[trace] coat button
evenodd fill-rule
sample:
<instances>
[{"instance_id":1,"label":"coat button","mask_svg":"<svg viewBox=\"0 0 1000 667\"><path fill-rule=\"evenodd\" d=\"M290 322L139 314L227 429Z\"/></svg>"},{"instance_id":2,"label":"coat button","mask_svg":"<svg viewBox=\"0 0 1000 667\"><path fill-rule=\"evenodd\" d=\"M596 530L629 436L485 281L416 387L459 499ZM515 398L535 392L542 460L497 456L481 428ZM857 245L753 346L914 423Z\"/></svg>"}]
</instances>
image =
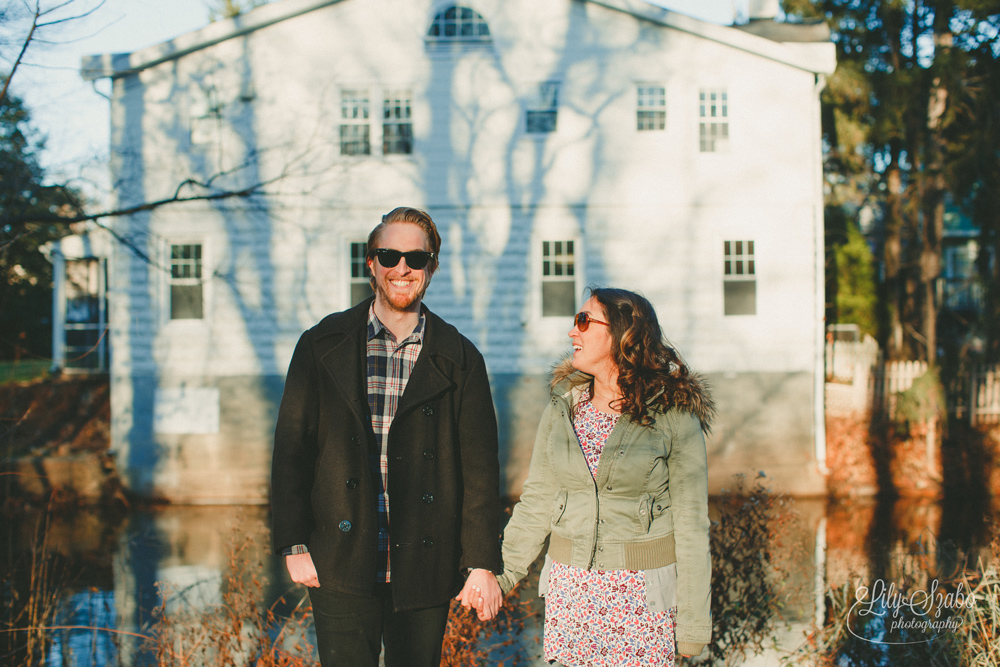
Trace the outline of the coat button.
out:
<instances>
[{"instance_id":1,"label":"coat button","mask_svg":"<svg viewBox=\"0 0 1000 667\"><path fill-rule=\"evenodd\" d=\"M338 527L341 531L346 533L351 531L352 526L351 521L345 520L340 522Z\"/></svg>"},{"instance_id":2,"label":"coat button","mask_svg":"<svg viewBox=\"0 0 1000 667\"><path fill-rule=\"evenodd\" d=\"M424 503L429 504L433 502L434 498L433 494L429 493L425 493L424 495L423 493L422 499Z\"/></svg>"},{"instance_id":3,"label":"coat button","mask_svg":"<svg viewBox=\"0 0 1000 667\"><path fill-rule=\"evenodd\" d=\"M426 406L423 408L423 412L426 416L431 417L434 413L434 409L430 406Z\"/></svg>"},{"instance_id":4,"label":"coat button","mask_svg":"<svg viewBox=\"0 0 1000 667\"><path fill-rule=\"evenodd\" d=\"M355 489L358 485L358 479L354 478L352 478L346 481L347 488L352 490Z\"/></svg>"},{"instance_id":5,"label":"coat button","mask_svg":"<svg viewBox=\"0 0 1000 667\"><path fill-rule=\"evenodd\" d=\"M359 436L355 435L352 436L352 441L355 445L359 445L360 444L360 440Z\"/></svg>"},{"instance_id":6,"label":"coat button","mask_svg":"<svg viewBox=\"0 0 1000 667\"><path fill-rule=\"evenodd\" d=\"M434 543L432 539L430 538L425 538L423 541L423 546L428 548L432 547Z\"/></svg>"},{"instance_id":7,"label":"coat button","mask_svg":"<svg viewBox=\"0 0 1000 667\"><path fill-rule=\"evenodd\" d=\"M429 450L425 450L423 453L423 457L427 460L433 460L435 457L435 453Z\"/></svg>"}]
</instances>

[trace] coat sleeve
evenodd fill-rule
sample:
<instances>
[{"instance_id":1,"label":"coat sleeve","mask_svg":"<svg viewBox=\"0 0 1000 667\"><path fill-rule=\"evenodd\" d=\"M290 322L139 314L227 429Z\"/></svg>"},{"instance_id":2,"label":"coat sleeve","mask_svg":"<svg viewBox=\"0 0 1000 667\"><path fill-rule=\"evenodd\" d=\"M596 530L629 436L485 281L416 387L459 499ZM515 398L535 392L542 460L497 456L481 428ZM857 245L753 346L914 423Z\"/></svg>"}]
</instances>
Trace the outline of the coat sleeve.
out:
<instances>
[{"instance_id":1,"label":"coat sleeve","mask_svg":"<svg viewBox=\"0 0 1000 667\"><path fill-rule=\"evenodd\" d=\"M524 485L522 494L504 531L503 550L504 572L498 580L504 593L508 593L527 573L530 566L538 556L551 529L551 519L552 505L557 493L556 481L550 474L550 463L547 450L547 444L552 427L554 408L550 402L543 414L536 436L527 478Z\"/></svg>"},{"instance_id":2,"label":"coat sleeve","mask_svg":"<svg viewBox=\"0 0 1000 667\"><path fill-rule=\"evenodd\" d=\"M699 419L688 413L674 413L669 419L671 426L671 449L668 462L671 508L676 546L677 576L677 613L676 636L678 653L682 655L698 655L711 638L711 558L709 544L708 488L706 447Z\"/></svg>"},{"instance_id":3,"label":"coat sleeve","mask_svg":"<svg viewBox=\"0 0 1000 667\"><path fill-rule=\"evenodd\" d=\"M461 548L460 569L484 568L498 574L502 569L499 544L500 532L499 466L497 421L484 360L477 352L476 358L464 387L458 419L458 432L461 457L462 493L461 522Z\"/></svg>"},{"instance_id":4,"label":"coat sleeve","mask_svg":"<svg viewBox=\"0 0 1000 667\"><path fill-rule=\"evenodd\" d=\"M314 524L311 500L318 446L318 389L316 364L307 331L300 339L292 356L279 409L274 441L271 474L272 544L275 553L280 553L283 548L298 544L308 545Z\"/></svg>"}]
</instances>

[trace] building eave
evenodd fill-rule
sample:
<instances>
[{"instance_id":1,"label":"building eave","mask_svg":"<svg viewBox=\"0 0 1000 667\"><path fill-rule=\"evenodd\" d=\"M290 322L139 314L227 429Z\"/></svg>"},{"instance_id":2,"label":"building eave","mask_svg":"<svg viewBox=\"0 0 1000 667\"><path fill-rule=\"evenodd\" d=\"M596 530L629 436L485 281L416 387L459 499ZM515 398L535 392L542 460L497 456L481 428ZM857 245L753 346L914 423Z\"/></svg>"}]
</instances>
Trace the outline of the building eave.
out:
<instances>
[{"instance_id":1,"label":"building eave","mask_svg":"<svg viewBox=\"0 0 1000 667\"><path fill-rule=\"evenodd\" d=\"M802 42L790 43L779 42L732 27L705 22L649 3L644 0L582 0L584 1L629 14L641 19L690 34L799 69L816 74L830 75L836 68L836 50L833 42L806 43Z\"/></svg>"},{"instance_id":2,"label":"building eave","mask_svg":"<svg viewBox=\"0 0 1000 667\"><path fill-rule=\"evenodd\" d=\"M83 56L81 64L81 76L88 81L104 78L117 78L129 75L208 47L312 11L344 1L340 0L286 0L261 6L240 16L211 23L205 27L160 44L131 53L105 54Z\"/></svg>"},{"instance_id":3,"label":"building eave","mask_svg":"<svg viewBox=\"0 0 1000 667\"><path fill-rule=\"evenodd\" d=\"M120 78L283 21L346 0L284 0L262 6L240 16L212 23L201 29L151 47L130 53L104 54L84 56L81 62L81 77L89 81L105 78ZM579 0L632 15L636 18L693 35L816 74L831 74L836 66L835 46L829 42L807 43L788 43L778 42L731 27L708 23L649 3L644 0Z\"/></svg>"}]
</instances>

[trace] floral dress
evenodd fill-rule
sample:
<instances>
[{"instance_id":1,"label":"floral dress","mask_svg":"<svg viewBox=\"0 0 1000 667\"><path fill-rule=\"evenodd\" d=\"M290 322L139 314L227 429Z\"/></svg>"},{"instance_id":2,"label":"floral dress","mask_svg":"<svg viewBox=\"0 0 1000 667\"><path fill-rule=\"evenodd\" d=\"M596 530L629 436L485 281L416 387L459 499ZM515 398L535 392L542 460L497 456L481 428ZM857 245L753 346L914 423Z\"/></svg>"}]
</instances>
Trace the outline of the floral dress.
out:
<instances>
[{"instance_id":1,"label":"floral dress","mask_svg":"<svg viewBox=\"0 0 1000 667\"><path fill-rule=\"evenodd\" d=\"M543 642L544 656L547 661L558 661L569 667L661 667L674 664L676 609L651 613L646 604L645 577L643 571L611 570L587 570L553 561L546 598ZM573 425L592 475L595 473L604 444L620 416L599 412L591 402L589 393L585 393L573 411Z\"/></svg>"}]
</instances>

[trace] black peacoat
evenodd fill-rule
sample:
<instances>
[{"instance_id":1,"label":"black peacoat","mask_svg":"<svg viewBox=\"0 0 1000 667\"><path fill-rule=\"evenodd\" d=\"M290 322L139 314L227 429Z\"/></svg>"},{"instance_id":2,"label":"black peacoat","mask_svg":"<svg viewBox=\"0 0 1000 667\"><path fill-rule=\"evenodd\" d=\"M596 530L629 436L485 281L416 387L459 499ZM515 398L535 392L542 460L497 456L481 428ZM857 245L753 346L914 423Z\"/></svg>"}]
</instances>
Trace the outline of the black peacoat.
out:
<instances>
[{"instance_id":1,"label":"black peacoat","mask_svg":"<svg viewBox=\"0 0 1000 667\"><path fill-rule=\"evenodd\" d=\"M397 612L444 604L461 589L464 569L478 567L501 573L499 473L496 418L483 356L456 328L424 308L427 317L424 344L402 396L388 436L388 487L390 514L390 555L393 603ZM366 325L371 298L351 309L328 316L301 336L291 359L276 426L271 479L272 531L274 552L295 544L307 544L316 567L321 587L345 593L371 597L376 577L378 523L376 501L379 483L369 460L379 449L371 424L366 394Z\"/></svg>"}]
</instances>

